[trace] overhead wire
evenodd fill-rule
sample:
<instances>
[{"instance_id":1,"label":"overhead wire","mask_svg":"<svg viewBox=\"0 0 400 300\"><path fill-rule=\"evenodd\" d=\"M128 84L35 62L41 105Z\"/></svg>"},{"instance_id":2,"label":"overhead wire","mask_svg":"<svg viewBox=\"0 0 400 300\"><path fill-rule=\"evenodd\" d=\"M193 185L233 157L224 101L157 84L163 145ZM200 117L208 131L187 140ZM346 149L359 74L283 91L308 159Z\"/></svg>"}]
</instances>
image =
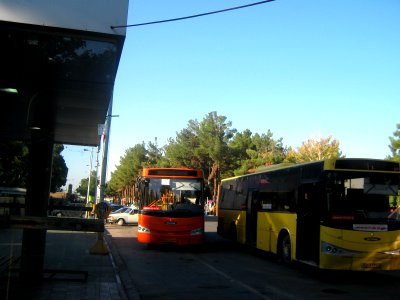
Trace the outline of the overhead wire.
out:
<instances>
[{"instance_id":1,"label":"overhead wire","mask_svg":"<svg viewBox=\"0 0 400 300\"><path fill-rule=\"evenodd\" d=\"M261 1L235 7L228 8L220 10L204 13L199 14L176 18L163 20L149 22L134 24L128 25L124 25L110 26L111 29L122 28L135 27L149 25L157 24L162 23L178 21L193 18L201 17L214 14L221 13L234 10L245 8L258 5L263 4L274 1L276 0L263 0L265 1Z\"/></svg>"}]
</instances>

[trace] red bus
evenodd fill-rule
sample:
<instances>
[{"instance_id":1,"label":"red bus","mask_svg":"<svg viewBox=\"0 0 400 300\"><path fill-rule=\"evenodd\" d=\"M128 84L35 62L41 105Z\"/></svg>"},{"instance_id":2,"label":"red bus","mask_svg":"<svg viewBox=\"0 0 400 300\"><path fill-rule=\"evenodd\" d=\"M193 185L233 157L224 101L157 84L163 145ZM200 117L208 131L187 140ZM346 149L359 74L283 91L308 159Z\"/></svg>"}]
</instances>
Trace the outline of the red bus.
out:
<instances>
[{"instance_id":1,"label":"red bus","mask_svg":"<svg viewBox=\"0 0 400 300\"><path fill-rule=\"evenodd\" d=\"M137 184L139 195L139 211L137 240L142 243L149 244L162 244L193 245L202 243L204 236L204 183L202 170L191 169L187 168L144 168Z\"/></svg>"}]
</instances>

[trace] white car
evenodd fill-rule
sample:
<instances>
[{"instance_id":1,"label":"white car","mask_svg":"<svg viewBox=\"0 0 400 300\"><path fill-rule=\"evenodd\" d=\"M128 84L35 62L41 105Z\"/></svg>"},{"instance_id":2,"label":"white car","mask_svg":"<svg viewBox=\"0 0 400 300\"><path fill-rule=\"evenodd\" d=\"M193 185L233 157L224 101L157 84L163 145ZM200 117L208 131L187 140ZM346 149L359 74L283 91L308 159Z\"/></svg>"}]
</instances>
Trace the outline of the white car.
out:
<instances>
[{"instance_id":1,"label":"white car","mask_svg":"<svg viewBox=\"0 0 400 300\"><path fill-rule=\"evenodd\" d=\"M119 225L130 224L137 224L138 222L138 214L139 210L129 207L124 207L110 214L106 221L109 223L115 223Z\"/></svg>"}]
</instances>

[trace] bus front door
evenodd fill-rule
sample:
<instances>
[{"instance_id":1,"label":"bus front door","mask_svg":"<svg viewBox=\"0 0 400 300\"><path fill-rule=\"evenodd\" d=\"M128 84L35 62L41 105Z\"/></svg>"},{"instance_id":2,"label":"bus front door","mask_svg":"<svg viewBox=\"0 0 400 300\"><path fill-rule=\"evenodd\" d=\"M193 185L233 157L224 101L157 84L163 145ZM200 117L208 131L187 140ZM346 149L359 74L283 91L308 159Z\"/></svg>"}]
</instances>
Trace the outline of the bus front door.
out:
<instances>
[{"instance_id":1,"label":"bus front door","mask_svg":"<svg viewBox=\"0 0 400 300\"><path fill-rule=\"evenodd\" d=\"M298 260L308 261L312 261L318 264L319 262L319 241L320 237L319 199L320 195L318 186L314 184L307 184L302 186L299 188L298 199L297 224L297 242L296 255Z\"/></svg>"},{"instance_id":2,"label":"bus front door","mask_svg":"<svg viewBox=\"0 0 400 300\"><path fill-rule=\"evenodd\" d=\"M257 197L258 191L248 191L246 202L246 207L247 211L246 216L246 244L250 245L255 247L257 242L257 213L259 208L259 204L257 200Z\"/></svg>"}]
</instances>

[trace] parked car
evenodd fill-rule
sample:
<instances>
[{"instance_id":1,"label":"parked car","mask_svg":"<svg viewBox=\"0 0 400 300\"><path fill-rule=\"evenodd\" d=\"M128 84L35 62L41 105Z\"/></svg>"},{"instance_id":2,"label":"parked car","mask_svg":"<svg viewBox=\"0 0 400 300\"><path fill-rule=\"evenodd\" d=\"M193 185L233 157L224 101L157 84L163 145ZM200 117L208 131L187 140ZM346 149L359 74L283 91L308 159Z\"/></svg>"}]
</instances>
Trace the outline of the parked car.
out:
<instances>
[{"instance_id":1,"label":"parked car","mask_svg":"<svg viewBox=\"0 0 400 300\"><path fill-rule=\"evenodd\" d=\"M60 209L55 209L51 211L51 215L53 216L62 217L72 217L85 218L86 216L86 212L84 209L86 205L84 204L86 203L69 203L65 205Z\"/></svg>"},{"instance_id":2,"label":"parked car","mask_svg":"<svg viewBox=\"0 0 400 300\"><path fill-rule=\"evenodd\" d=\"M107 219L108 224L109 223L114 223L119 225L130 224L137 224L138 222L138 214L139 210L129 207L123 207L116 211L111 213Z\"/></svg>"},{"instance_id":3,"label":"parked car","mask_svg":"<svg viewBox=\"0 0 400 300\"><path fill-rule=\"evenodd\" d=\"M129 209L129 207L127 206L122 206L122 207L116 210L111 212L111 213L115 214L113 213L120 213L125 211Z\"/></svg>"},{"instance_id":4,"label":"parked car","mask_svg":"<svg viewBox=\"0 0 400 300\"><path fill-rule=\"evenodd\" d=\"M120 209L121 208L125 207L124 205L118 204L110 204L111 206L112 212L116 212L115 211Z\"/></svg>"}]
</instances>

